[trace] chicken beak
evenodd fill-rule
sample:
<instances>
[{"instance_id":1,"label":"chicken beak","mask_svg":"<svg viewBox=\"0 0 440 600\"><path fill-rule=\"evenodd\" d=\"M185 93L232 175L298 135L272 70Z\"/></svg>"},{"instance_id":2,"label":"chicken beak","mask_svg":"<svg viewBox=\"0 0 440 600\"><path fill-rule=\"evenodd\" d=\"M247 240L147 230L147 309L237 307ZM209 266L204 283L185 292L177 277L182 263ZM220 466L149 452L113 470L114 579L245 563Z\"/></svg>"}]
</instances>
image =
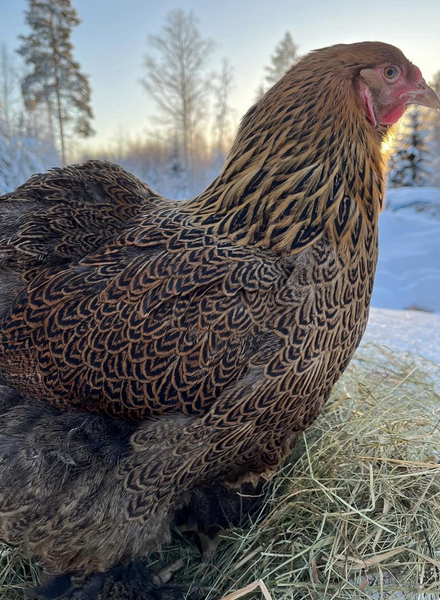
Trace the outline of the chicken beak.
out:
<instances>
[{"instance_id":1,"label":"chicken beak","mask_svg":"<svg viewBox=\"0 0 440 600\"><path fill-rule=\"evenodd\" d=\"M404 94L400 97L407 99L407 104L415 104L427 107L436 109L440 109L440 100L437 94L431 87L426 84L425 80L422 79L418 85L418 89Z\"/></svg>"}]
</instances>

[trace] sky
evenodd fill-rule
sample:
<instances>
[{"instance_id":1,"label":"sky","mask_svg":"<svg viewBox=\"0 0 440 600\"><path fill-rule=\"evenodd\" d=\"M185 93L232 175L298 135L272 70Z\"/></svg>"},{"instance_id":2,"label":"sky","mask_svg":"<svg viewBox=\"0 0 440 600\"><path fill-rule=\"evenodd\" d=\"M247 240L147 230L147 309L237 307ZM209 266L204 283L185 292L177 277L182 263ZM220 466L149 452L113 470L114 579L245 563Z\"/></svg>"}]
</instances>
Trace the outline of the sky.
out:
<instances>
[{"instance_id":1,"label":"sky","mask_svg":"<svg viewBox=\"0 0 440 600\"><path fill-rule=\"evenodd\" d=\"M92 88L92 102L95 118L93 125L98 134L86 144L89 151L109 143L115 143L121 131L133 138L151 135L158 112L152 99L148 97L140 82L145 74L143 65L149 35L159 34L169 11L179 8L195 12L202 37L213 39L216 45L208 69L220 71L222 57L227 57L234 68L234 85L230 101L238 120L252 103L271 55L286 31L290 32L302 55L315 48L338 43L347 43L366 40L380 40L399 46L411 61L419 67L428 81L440 67L440 0L329 0L322 2L315 0L138 0L71 0L83 23L73 31L72 39L75 47L75 57L80 63L83 72L89 75ZM12 50L18 47L17 35L27 33L23 12L27 5L26 0L0 0L0 44L4 43Z\"/></svg>"}]
</instances>

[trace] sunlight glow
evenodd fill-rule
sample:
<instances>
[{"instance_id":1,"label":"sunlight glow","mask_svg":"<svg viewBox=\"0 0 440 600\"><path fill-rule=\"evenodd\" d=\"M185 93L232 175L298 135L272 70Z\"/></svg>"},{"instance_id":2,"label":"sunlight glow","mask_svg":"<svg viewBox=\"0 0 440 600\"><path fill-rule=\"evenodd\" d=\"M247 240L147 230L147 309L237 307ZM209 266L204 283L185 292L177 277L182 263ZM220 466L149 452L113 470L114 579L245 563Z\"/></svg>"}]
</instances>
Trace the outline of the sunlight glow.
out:
<instances>
[{"instance_id":1,"label":"sunlight glow","mask_svg":"<svg viewBox=\"0 0 440 600\"><path fill-rule=\"evenodd\" d=\"M396 137L396 129L394 128L390 128L390 129L387 136L383 141L381 147L381 153L384 158L387 158L393 147Z\"/></svg>"}]
</instances>

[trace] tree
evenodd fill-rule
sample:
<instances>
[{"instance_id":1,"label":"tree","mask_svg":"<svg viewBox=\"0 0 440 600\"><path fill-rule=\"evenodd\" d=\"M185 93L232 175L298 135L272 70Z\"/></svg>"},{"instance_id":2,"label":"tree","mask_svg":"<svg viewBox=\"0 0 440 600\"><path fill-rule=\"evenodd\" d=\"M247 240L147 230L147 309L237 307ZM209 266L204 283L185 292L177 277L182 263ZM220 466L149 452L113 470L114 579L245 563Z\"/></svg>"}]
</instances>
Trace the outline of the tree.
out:
<instances>
[{"instance_id":1,"label":"tree","mask_svg":"<svg viewBox=\"0 0 440 600\"><path fill-rule=\"evenodd\" d=\"M14 58L4 45L0 51L0 194L9 191L21 184L34 173L59 163L57 155L53 146L48 138L47 131L42 125L38 109L25 112L20 95L20 84L19 69Z\"/></svg>"},{"instance_id":2,"label":"tree","mask_svg":"<svg viewBox=\"0 0 440 600\"><path fill-rule=\"evenodd\" d=\"M274 85L287 71L293 65L298 61L298 46L294 43L290 33L286 32L284 36L275 49L275 53L270 56L270 65L265 67L266 74L265 77L265 83L261 83L256 92L256 102L264 95L268 88Z\"/></svg>"},{"instance_id":3,"label":"tree","mask_svg":"<svg viewBox=\"0 0 440 600\"><path fill-rule=\"evenodd\" d=\"M271 64L265 67L266 75L265 79L269 87L273 85L286 73L288 69L298 61L298 46L294 43L290 33L286 32L280 43L276 46L274 54L271 57Z\"/></svg>"},{"instance_id":4,"label":"tree","mask_svg":"<svg viewBox=\"0 0 440 600\"><path fill-rule=\"evenodd\" d=\"M395 143L395 149L390 161L390 168L389 181L392 187L414 186L424 186L429 185L433 178L431 142L432 140L432 131L429 125L424 119L425 114L418 108L412 108L407 114Z\"/></svg>"},{"instance_id":5,"label":"tree","mask_svg":"<svg viewBox=\"0 0 440 600\"><path fill-rule=\"evenodd\" d=\"M230 126L229 118L231 111L229 104L229 99L233 83L233 69L226 58L223 58L222 69L220 73L217 77L217 81L213 87L215 97L214 108L214 129L215 149L218 154L223 155L225 151L225 147Z\"/></svg>"},{"instance_id":6,"label":"tree","mask_svg":"<svg viewBox=\"0 0 440 600\"><path fill-rule=\"evenodd\" d=\"M0 195L10 190L10 177L13 167L13 165L10 159L9 144L9 135L8 128L5 122L5 116L2 108L0 105Z\"/></svg>"},{"instance_id":7,"label":"tree","mask_svg":"<svg viewBox=\"0 0 440 600\"><path fill-rule=\"evenodd\" d=\"M4 109L0 105L0 194L13 190L27 179L34 173L44 169L43 163L39 154L39 144L37 140L26 136L19 128L11 128L7 123Z\"/></svg>"},{"instance_id":8,"label":"tree","mask_svg":"<svg viewBox=\"0 0 440 600\"><path fill-rule=\"evenodd\" d=\"M50 129L53 137L57 131L63 164L66 164L67 136L75 133L83 137L94 135L90 122L93 117L90 101L91 92L88 77L81 72L79 63L73 59L73 46L70 40L72 28L80 23L76 10L72 8L70 0L28 0L30 9L26 11L26 21L31 30L29 36L20 36L22 43L19 52L32 70L22 81L22 92L26 107L30 109L35 106L45 105Z\"/></svg>"},{"instance_id":9,"label":"tree","mask_svg":"<svg viewBox=\"0 0 440 600\"><path fill-rule=\"evenodd\" d=\"M440 111L429 111L429 117L432 129L432 150L434 158L433 161L433 165L436 175L433 181L434 185L440 185ZM440 94L440 70L434 76L430 84L439 96Z\"/></svg>"},{"instance_id":10,"label":"tree","mask_svg":"<svg viewBox=\"0 0 440 600\"><path fill-rule=\"evenodd\" d=\"M440 71L437 71L434 75L432 81L430 82L430 86L435 90L438 95L440 95Z\"/></svg>"},{"instance_id":11,"label":"tree","mask_svg":"<svg viewBox=\"0 0 440 600\"><path fill-rule=\"evenodd\" d=\"M12 130L17 120L17 109L18 99L17 88L18 72L13 56L4 44L0 47L0 104L3 114L3 127Z\"/></svg>"},{"instance_id":12,"label":"tree","mask_svg":"<svg viewBox=\"0 0 440 600\"><path fill-rule=\"evenodd\" d=\"M210 85L205 69L213 48L212 42L201 37L193 13L186 14L181 10L176 10L169 13L160 35L150 36L149 44L157 53L157 58L147 54L145 61L147 76L142 82L147 92L154 100L162 112L164 124L168 126L172 139L178 139L178 151L181 156L185 170L191 173L194 138L207 108L207 101Z\"/></svg>"},{"instance_id":13,"label":"tree","mask_svg":"<svg viewBox=\"0 0 440 600\"><path fill-rule=\"evenodd\" d=\"M189 181L188 172L182 163L179 153L179 141L176 135L171 143L167 162L164 169L165 181L164 187L167 191L167 196L177 200L187 199L191 195L189 191L191 187L191 182Z\"/></svg>"},{"instance_id":14,"label":"tree","mask_svg":"<svg viewBox=\"0 0 440 600\"><path fill-rule=\"evenodd\" d=\"M254 102L258 102L264 95L266 93L266 89L265 85L263 81L261 81L255 93L255 95Z\"/></svg>"}]
</instances>

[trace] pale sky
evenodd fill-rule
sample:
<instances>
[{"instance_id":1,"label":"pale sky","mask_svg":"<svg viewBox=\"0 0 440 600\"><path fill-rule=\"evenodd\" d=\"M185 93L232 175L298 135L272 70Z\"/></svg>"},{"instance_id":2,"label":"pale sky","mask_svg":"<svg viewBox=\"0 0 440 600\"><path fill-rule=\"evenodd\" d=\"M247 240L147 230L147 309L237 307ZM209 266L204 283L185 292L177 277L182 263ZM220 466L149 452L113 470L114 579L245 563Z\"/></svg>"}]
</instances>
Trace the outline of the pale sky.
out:
<instances>
[{"instance_id":1,"label":"pale sky","mask_svg":"<svg viewBox=\"0 0 440 600\"><path fill-rule=\"evenodd\" d=\"M153 101L147 96L139 81L144 75L143 63L148 35L159 33L168 12L174 9L192 10L198 18L200 31L203 37L210 38L217 44L208 68L219 71L222 57L226 56L234 68L235 83L230 102L239 119L252 103L258 86L264 75L264 67L286 30L290 31L302 55L313 49L337 43L346 43L365 40L379 40L398 45L411 61L419 67L428 81L440 67L440 0L329 0L322 2L315 0L158 0L71 0L83 22L73 32L74 54L84 72L90 76L93 109L96 117L92 125L98 133L89 144L89 148L114 140L120 130L127 130L131 136L147 136L154 122L150 118L158 114ZM23 12L27 5L26 0L0 0L0 44L4 43L12 50L18 47L17 35L27 33Z\"/></svg>"}]
</instances>

